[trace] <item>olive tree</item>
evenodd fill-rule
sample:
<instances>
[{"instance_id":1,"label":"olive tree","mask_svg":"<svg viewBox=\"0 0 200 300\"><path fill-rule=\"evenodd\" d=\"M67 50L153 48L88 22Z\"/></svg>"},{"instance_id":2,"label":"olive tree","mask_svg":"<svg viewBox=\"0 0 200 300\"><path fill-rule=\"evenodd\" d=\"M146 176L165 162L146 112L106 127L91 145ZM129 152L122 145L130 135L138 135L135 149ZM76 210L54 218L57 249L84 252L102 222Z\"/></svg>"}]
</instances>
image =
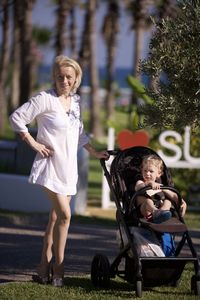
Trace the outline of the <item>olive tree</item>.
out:
<instances>
[{"instance_id":1,"label":"olive tree","mask_svg":"<svg viewBox=\"0 0 200 300\"><path fill-rule=\"evenodd\" d=\"M157 24L155 24L155 30L150 43L150 49L148 58L141 63L141 68L142 72L148 75L152 78L156 79L156 87L147 89L149 96L154 100L152 104L148 104L143 107L143 111L145 114L145 124L152 126L179 129L187 125L194 127L199 129L200 121L200 1L189 0L178 1L178 10L176 19L167 18L162 20Z\"/></svg>"}]
</instances>

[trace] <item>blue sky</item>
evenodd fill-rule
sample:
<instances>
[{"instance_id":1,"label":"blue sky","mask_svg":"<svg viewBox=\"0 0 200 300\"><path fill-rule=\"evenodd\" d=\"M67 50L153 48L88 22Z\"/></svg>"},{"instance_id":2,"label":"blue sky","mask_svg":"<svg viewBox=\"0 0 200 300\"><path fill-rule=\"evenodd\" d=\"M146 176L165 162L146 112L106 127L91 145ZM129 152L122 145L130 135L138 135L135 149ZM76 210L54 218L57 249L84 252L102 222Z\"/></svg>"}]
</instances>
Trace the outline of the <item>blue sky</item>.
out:
<instances>
[{"instance_id":1,"label":"blue sky","mask_svg":"<svg viewBox=\"0 0 200 300\"><path fill-rule=\"evenodd\" d=\"M129 30L130 22L129 18L125 12L121 9L120 26L120 32L118 36L118 44L116 58L116 67L132 68L133 64L134 35L132 31ZM54 31L56 19L55 14L55 6L51 5L51 0L41 0L36 2L33 12L33 24L37 24L39 26L48 26L50 30ZM98 34L96 50L97 52L97 62L99 66L104 66L106 61L106 50L100 33L102 21L106 11L106 7L104 3L101 2L100 8L98 9L97 18L97 28ZM54 54L53 50L50 47L43 50L44 54L44 63L51 64ZM76 14L77 19L78 35L79 37L82 30L82 24L84 16L84 12L80 10ZM144 49L142 57L145 57L148 50L148 43L150 34L146 33L144 40ZM69 54L66 50L65 54Z\"/></svg>"}]
</instances>

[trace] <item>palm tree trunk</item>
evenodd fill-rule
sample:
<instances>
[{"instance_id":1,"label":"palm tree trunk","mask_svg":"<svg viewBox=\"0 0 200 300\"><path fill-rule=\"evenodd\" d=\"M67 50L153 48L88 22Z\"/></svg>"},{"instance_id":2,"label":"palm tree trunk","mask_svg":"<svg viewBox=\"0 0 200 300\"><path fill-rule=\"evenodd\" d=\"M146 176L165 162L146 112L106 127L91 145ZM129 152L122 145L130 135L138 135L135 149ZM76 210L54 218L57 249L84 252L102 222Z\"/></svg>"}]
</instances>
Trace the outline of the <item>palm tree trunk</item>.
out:
<instances>
[{"instance_id":1,"label":"palm tree trunk","mask_svg":"<svg viewBox=\"0 0 200 300\"><path fill-rule=\"evenodd\" d=\"M115 46L115 42L113 42L108 49L107 68L107 74L106 91L107 89L106 99L107 115L107 119L110 119L112 116L114 112L114 101L113 86L114 80L113 76L114 68L114 59L116 50Z\"/></svg>"},{"instance_id":2,"label":"palm tree trunk","mask_svg":"<svg viewBox=\"0 0 200 300\"><path fill-rule=\"evenodd\" d=\"M90 56L90 48L89 43L90 45L89 38L89 31L90 17L88 7L85 13L84 22L83 31L81 37L81 44L79 52L79 63L83 71L84 71L88 64Z\"/></svg>"},{"instance_id":3,"label":"palm tree trunk","mask_svg":"<svg viewBox=\"0 0 200 300\"><path fill-rule=\"evenodd\" d=\"M5 97L6 97L5 92L5 85L8 67L9 59L9 9L9 5L8 0L3 0L2 2L1 0L1 5L3 13L2 24L2 48L1 52L0 69L0 134L3 134L5 130L5 124L7 116L7 105Z\"/></svg>"},{"instance_id":4,"label":"palm tree trunk","mask_svg":"<svg viewBox=\"0 0 200 300\"><path fill-rule=\"evenodd\" d=\"M119 31L119 26L118 22L119 16L119 7L118 0L111 0L108 4L108 12L105 17L103 25L102 31L107 47L107 68L106 89L106 100L105 98L106 105L107 119L111 118L114 112L114 94L113 90L114 76L114 63L116 50L116 46L117 34Z\"/></svg>"},{"instance_id":5,"label":"palm tree trunk","mask_svg":"<svg viewBox=\"0 0 200 300\"><path fill-rule=\"evenodd\" d=\"M64 52L66 44L65 27L66 19L69 13L71 5L71 1L62 0L58 0L57 20L56 29L57 31L55 41L55 46L56 56L62 54Z\"/></svg>"},{"instance_id":6,"label":"palm tree trunk","mask_svg":"<svg viewBox=\"0 0 200 300\"><path fill-rule=\"evenodd\" d=\"M75 20L75 3L72 8L71 6L70 15L70 41L71 55L73 59L77 60L78 58L76 47L76 29L77 31Z\"/></svg>"},{"instance_id":7,"label":"palm tree trunk","mask_svg":"<svg viewBox=\"0 0 200 300\"><path fill-rule=\"evenodd\" d=\"M11 93L10 106L10 110L11 112L16 109L19 105L19 100L20 92L19 87L20 89L20 80L19 82L20 76L20 36L19 21L18 23L19 17L19 4L20 0L15 0L13 4L13 11L14 21L13 36L12 55L12 81L11 86L12 84Z\"/></svg>"},{"instance_id":8,"label":"palm tree trunk","mask_svg":"<svg viewBox=\"0 0 200 300\"><path fill-rule=\"evenodd\" d=\"M19 20L20 28L20 33L21 55L21 64L20 85L20 104L23 104L29 98L31 91L31 73L32 75L31 66L32 57L31 54L31 50L32 28L32 11L35 0L21 0L22 1L19 1L20 8L19 6L20 12Z\"/></svg>"},{"instance_id":9,"label":"palm tree trunk","mask_svg":"<svg viewBox=\"0 0 200 300\"><path fill-rule=\"evenodd\" d=\"M99 85L99 80L97 64L96 53L96 7L97 5L96 0L89 0L88 5L89 3L89 13L90 17L89 30L89 36L90 56L91 54L90 61L90 68L91 90L91 121L90 125L91 133L97 138L101 137L103 134L102 128L100 122L100 106Z\"/></svg>"}]
</instances>

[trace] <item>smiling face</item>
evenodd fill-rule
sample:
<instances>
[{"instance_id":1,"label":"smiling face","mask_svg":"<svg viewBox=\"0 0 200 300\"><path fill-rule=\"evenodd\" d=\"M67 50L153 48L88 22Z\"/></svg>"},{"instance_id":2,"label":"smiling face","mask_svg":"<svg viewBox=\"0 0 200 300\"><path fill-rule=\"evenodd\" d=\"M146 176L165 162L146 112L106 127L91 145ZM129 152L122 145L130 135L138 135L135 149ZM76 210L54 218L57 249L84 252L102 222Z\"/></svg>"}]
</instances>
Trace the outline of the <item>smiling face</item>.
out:
<instances>
[{"instance_id":1,"label":"smiling face","mask_svg":"<svg viewBox=\"0 0 200 300\"><path fill-rule=\"evenodd\" d=\"M148 161L144 163L142 167L142 175L145 182L153 182L151 181L155 182L158 178L159 179L162 174L162 173L159 166L156 166L154 162Z\"/></svg>"},{"instance_id":2,"label":"smiling face","mask_svg":"<svg viewBox=\"0 0 200 300\"><path fill-rule=\"evenodd\" d=\"M54 74L55 83L56 89L58 96L65 95L63 96L68 96L69 94L73 89L76 82L76 73L73 67L69 66L62 66L56 68Z\"/></svg>"}]
</instances>

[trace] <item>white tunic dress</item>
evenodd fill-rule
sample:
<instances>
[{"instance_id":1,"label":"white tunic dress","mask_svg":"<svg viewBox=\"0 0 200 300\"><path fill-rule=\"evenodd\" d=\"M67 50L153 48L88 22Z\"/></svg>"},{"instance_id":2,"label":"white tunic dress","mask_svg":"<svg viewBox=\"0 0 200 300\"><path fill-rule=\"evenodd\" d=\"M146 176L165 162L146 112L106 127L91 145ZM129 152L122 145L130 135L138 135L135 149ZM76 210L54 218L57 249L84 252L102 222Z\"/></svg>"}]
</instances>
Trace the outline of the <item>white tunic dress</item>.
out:
<instances>
[{"instance_id":1,"label":"white tunic dress","mask_svg":"<svg viewBox=\"0 0 200 300\"><path fill-rule=\"evenodd\" d=\"M88 143L89 139L85 133L83 128L83 124L80 118L80 97L76 94L72 95L71 102L70 113L66 114L54 89L41 92L37 95L33 97L27 102L17 109L10 117L10 123L15 132L28 132L27 124L31 123L36 118L38 130L36 141L50 147L54 150L53 156L43 158L38 152L35 158L31 171L29 179L30 183L38 184L44 186L53 191L59 194L66 195L72 195L76 194L76 186L78 177L77 164L77 154L78 148L83 146Z\"/></svg>"}]
</instances>

